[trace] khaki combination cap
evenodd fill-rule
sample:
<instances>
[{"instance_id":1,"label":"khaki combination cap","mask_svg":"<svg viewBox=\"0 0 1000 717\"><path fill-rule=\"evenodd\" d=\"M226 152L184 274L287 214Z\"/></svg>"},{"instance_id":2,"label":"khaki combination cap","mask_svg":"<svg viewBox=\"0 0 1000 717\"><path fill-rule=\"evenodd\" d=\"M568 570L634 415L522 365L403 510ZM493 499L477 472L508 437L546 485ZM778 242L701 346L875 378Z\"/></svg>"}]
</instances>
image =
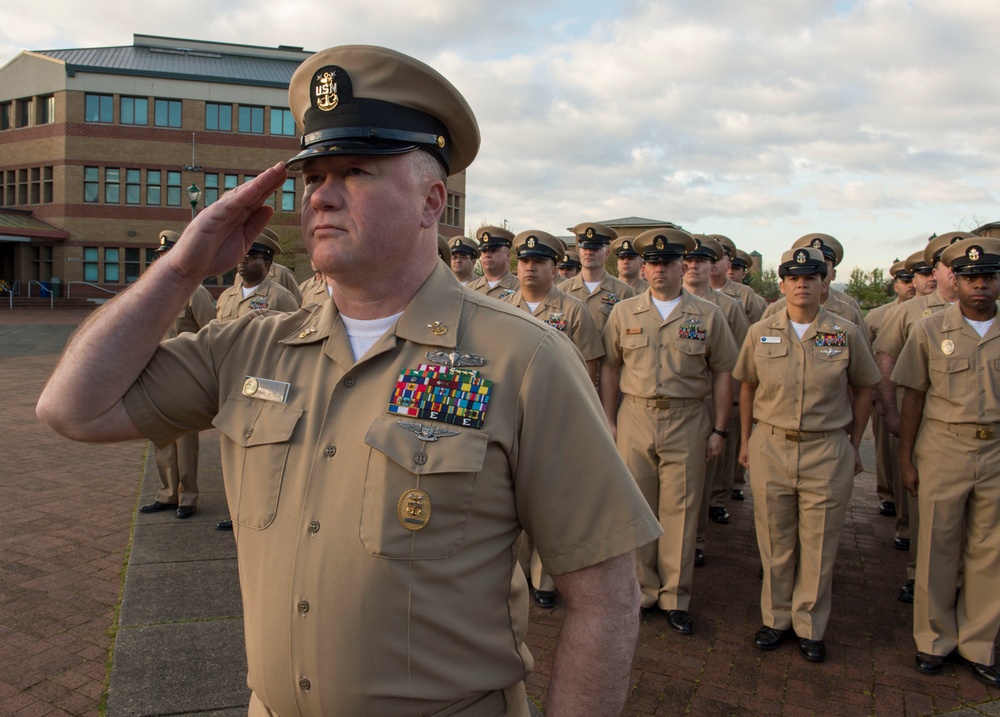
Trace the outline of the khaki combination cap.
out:
<instances>
[{"instance_id":1,"label":"khaki combination cap","mask_svg":"<svg viewBox=\"0 0 1000 717\"><path fill-rule=\"evenodd\" d=\"M716 240L721 246L726 256L731 260L735 259L737 255L737 250L736 246L732 240L724 235L718 234L709 234L709 236Z\"/></svg>"},{"instance_id":2,"label":"khaki combination cap","mask_svg":"<svg viewBox=\"0 0 1000 717\"><path fill-rule=\"evenodd\" d=\"M281 248L278 242L278 237L276 233L266 227L250 247L247 253L259 253L263 254L269 259L273 259L273 256L281 253Z\"/></svg>"},{"instance_id":3,"label":"khaki combination cap","mask_svg":"<svg viewBox=\"0 0 1000 717\"><path fill-rule=\"evenodd\" d=\"M315 53L298 67L289 84L289 104L301 137L301 152L286 163L291 168L311 158L334 155L394 155L424 149L437 158L449 174L457 174L469 166L478 152L481 140L478 125L472 110L460 92L442 75L424 63L396 51L376 46L351 45L331 48Z\"/></svg>"},{"instance_id":4,"label":"khaki combination cap","mask_svg":"<svg viewBox=\"0 0 1000 717\"><path fill-rule=\"evenodd\" d=\"M941 255L941 260L946 266L950 267L955 275L962 276L985 274L991 274L1000 272L1000 239L991 237L973 237L960 240L948 246Z\"/></svg>"},{"instance_id":5,"label":"khaki combination cap","mask_svg":"<svg viewBox=\"0 0 1000 717\"><path fill-rule=\"evenodd\" d=\"M479 245L480 250L502 246L510 248L515 235L508 230L501 227L491 226L483 226L477 230L476 235Z\"/></svg>"},{"instance_id":6,"label":"khaki combination cap","mask_svg":"<svg viewBox=\"0 0 1000 717\"><path fill-rule=\"evenodd\" d=\"M824 278L828 274L827 258L821 249L807 245L808 246L797 247L783 253L778 269L779 277L783 278L792 275L808 275L817 274Z\"/></svg>"},{"instance_id":7,"label":"khaki combination cap","mask_svg":"<svg viewBox=\"0 0 1000 717\"><path fill-rule=\"evenodd\" d=\"M933 273L932 267L924 261L924 250L920 250L910 255L904 262L905 270L913 274L921 274L925 275Z\"/></svg>"},{"instance_id":8,"label":"khaki combination cap","mask_svg":"<svg viewBox=\"0 0 1000 717\"><path fill-rule=\"evenodd\" d=\"M831 235L820 233L810 233L801 237L792 245L792 249L807 247L811 247L820 250L825 258L833 263L834 268L841 263L844 255L844 251L840 242Z\"/></svg>"},{"instance_id":9,"label":"khaki combination cap","mask_svg":"<svg viewBox=\"0 0 1000 717\"><path fill-rule=\"evenodd\" d=\"M611 251L618 257L635 257L640 256L634 247L635 236L620 236L611 243Z\"/></svg>"},{"instance_id":10,"label":"khaki combination cap","mask_svg":"<svg viewBox=\"0 0 1000 717\"><path fill-rule=\"evenodd\" d=\"M609 245L618 236L616 232L609 227L595 223L581 223L572 228L572 230L577 239L577 243L580 248L598 249L605 245Z\"/></svg>"},{"instance_id":11,"label":"khaki combination cap","mask_svg":"<svg viewBox=\"0 0 1000 717\"><path fill-rule=\"evenodd\" d=\"M157 253L164 253L174 246L180 237L180 233L170 230L162 230L159 234L159 244L156 250Z\"/></svg>"},{"instance_id":12,"label":"khaki combination cap","mask_svg":"<svg viewBox=\"0 0 1000 717\"><path fill-rule=\"evenodd\" d=\"M924 261L928 266L933 267L936 262L941 259L943 253L947 247L956 242L966 239L973 238L977 238L976 235L967 232L955 231L945 233L941 235L932 237L923 252Z\"/></svg>"},{"instance_id":13,"label":"khaki combination cap","mask_svg":"<svg viewBox=\"0 0 1000 717\"><path fill-rule=\"evenodd\" d=\"M893 279L897 279L905 281L912 281L913 277L913 273L906 269L906 260L902 260L894 263L888 272Z\"/></svg>"},{"instance_id":14,"label":"khaki combination cap","mask_svg":"<svg viewBox=\"0 0 1000 717\"><path fill-rule=\"evenodd\" d=\"M582 264L578 252L567 250L558 264L558 268L582 268Z\"/></svg>"},{"instance_id":15,"label":"khaki combination cap","mask_svg":"<svg viewBox=\"0 0 1000 717\"><path fill-rule=\"evenodd\" d=\"M696 234L692 236L696 244L695 248L687 252L685 258L705 258L710 260L714 263L722 259L726 254L723 245L715 238L711 235L704 235Z\"/></svg>"},{"instance_id":16,"label":"khaki combination cap","mask_svg":"<svg viewBox=\"0 0 1000 717\"><path fill-rule=\"evenodd\" d=\"M735 257L731 259L733 265L747 270L751 269L753 265L753 259L747 252L737 249Z\"/></svg>"},{"instance_id":17,"label":"khaki combination cap","mask_svg":"<svg viewBox=\"0 0 1000 717\"><path fill-rule=\"evenodd\" d=\"M565 246L561 240L546 232L538 230L527 230L516 235L512 243L518 259L534 257L551 259L555 263L561 259L565 251Z\"/></svg>"},{"instance_id":18,"label":"khaki combination cap","mask_svg":"<svg viewBox=\"0 0 1000 717\"><path fill-rule=\"evenodd\" d=\"M464 236L456 236L449 240L450 253L455 254L460 254L464 253L476 258L479 253L478 244L471 238Z\"/></svg>"},{"instance_id":19,"label":"khaki combination cap","mask_svg":"<svg viewBox=\"0 0 1000 717\"><path fill-rule=\"evenodd\" d=\"M663 228L647 230L636 237L635 246L646 262L667 262L682 259L684 255L696 247L695 239L688 232L679 229Z\"/></svg>"}]
</instances>

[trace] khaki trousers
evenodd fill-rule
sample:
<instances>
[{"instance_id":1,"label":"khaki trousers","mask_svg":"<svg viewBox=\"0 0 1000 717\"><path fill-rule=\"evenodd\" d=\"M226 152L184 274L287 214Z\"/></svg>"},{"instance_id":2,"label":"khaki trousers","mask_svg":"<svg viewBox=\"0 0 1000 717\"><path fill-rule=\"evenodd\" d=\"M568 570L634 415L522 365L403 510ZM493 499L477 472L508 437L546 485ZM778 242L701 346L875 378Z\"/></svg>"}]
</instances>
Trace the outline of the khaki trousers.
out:
<instances>
[{"instance_id":1,"label":"khaki trousers","mask_svg":"<svg viewBox=\"0 0 1000 717\"><path fill-rule=\"evenodd\" d=\"M657 605L664 610L688 610L693 574L698 515L701 510L706 471L705 448L711 428L708 412L702 400L692 399L675 408L660 409L638 405L627 398L621 404L618 416L618 449L652 510L657 514L664 533L658 540L636 550L643 608Z\"/></svg>"},{"instance_id":2,"label":"khaki trousers","mask_svg":"<svg viewBox=\"0 0 1000 717\"><path fill-rule=\"evenodd\" d=\"M723 453L709 461L706 468L706 477L701 509L698 518L696 547L704 550L706 545L706 534L708 523L708 511L710 507L725 507L733 489L734 469L738 455L740 440L740 423L738 417L730 420L728 425L729 435L725 441Z\"/></svg>"},{"instance_id":3,"label":"khaki trousers","mask_svg":"<svg viewBox=\"0 0 1000 717\"><path fill-rule=\"evenodd\" d=\"M896 500L893 487L899 480L898 446L894 461L887 421L877 410L872 412L871 420L876 458L876 492L879 503L893 501L897 506L897 515L901 504Z\"/></svg>"},{"instance_id":4,"label":"khaki trousers","mask_svg":"<svg viewBox=\"0 0 1000 717\"><path fill-rule=\"evenodd\" d=\"M194 432L184 434L173 443L163 449L155 449L155 458L162 486L155 496L155 500L164 503L175 503L186 506L196 506L198 497L197 476L199 453L199 433Z\"/></svg>"},{"instance_id":5,"label":"khaki trousers","mask_svg":"<svg viewBox=\"0 0 1000 717\"><path fill-rule=\"evenodd\" d=\"M823 640L830 613L833 568L853 483L854 452L845 431L834 431L821 438L799 442L786 440L784 432L759 422L749 439L750 481L754 496L755 524L764 577L761 595L761 612L763 625L782 630L792 628L800 638Z\"/></svg>"},{"instance_id":6,"label":"khaki trousers","mask_svg":"<svg viewBox=\"0 0 1000 717\"><path fill-rule=\"evenodd\" d=\"M1000 439L980 440L950 431L947 424L925 419L918 435L914 456L919 478L917 499L922 521L919 527L913 629L917 650L944 657L956 649L965 659L984 664L994 664L994 645L1000 626ZM961 590L955 598L961 578Z\"/></svg>"}]
</instances>

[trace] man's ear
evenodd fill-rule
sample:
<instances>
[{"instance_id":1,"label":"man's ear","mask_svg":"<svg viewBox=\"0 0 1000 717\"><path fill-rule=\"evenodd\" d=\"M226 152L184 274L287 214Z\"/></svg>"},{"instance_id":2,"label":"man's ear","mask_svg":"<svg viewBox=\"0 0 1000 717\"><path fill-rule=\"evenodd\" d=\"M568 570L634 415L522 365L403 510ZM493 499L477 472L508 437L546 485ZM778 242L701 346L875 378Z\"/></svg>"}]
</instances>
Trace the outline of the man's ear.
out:
<instances>
[{"instance_id":1,"label":"man's ear","mask_svg":"<svg viewBox=\"0 0 1000 717\"><path fill-rule=\"evenodd\" d=\"M426 193L423 214L420 226L425 229L437 226L437 225L446 205L447 193L445 185L443 181L437 180L430 184Z\"/></svg>"}]
</instances>

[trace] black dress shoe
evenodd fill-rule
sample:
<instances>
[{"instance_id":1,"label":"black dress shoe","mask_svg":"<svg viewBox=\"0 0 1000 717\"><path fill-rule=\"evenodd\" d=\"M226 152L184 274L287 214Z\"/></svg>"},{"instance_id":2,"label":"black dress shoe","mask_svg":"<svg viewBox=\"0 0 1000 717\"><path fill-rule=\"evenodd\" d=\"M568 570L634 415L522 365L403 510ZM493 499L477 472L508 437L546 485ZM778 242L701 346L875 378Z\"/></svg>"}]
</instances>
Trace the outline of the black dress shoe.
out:
<instances>
[{"instance_id":1,"label":"black dress shoe","mask_svg":"<svg viewBox=\"0 0 1000 717\"><path fill-rule=\"evenodd\" d=\"M914 601L914 580L908 580L900 588L897 596L898 600L912 605Z\"/></svg>"},{"instance_id":2,"label":"black dress shoe","mask_svg":"<svg viewBox=\"0 0 1000 717\"><path fill-rule=\"evenodd\" d=\"M185 519L189 518L195 514L196 510L196 506L179 506L176 511L176 517L179 519Z\"/></svg>"},{"instance_id":3,"label":"black dress shoe","mask_svg":"<svg viewBox=\"0 0 1000 717\"><path fill-rule=\"evenodd\" d=\"M894 537L892 542L895 549L902 551L909 551L910 547L910 539L898 537Z\"/></svg>"},{"instance_id":4,"label":"black dress shoe","mask_svg":"<svg viewBox=\"0 0 1000 717\"><path fill-rule=\"evenodd\" d=\"M917 652L915 658L916 667L920 671L926 674L941 674L944 657L922 652Z\"/></svg>"},{"instance_id":5,"label":"black dress shoe","mask_svg":"<svg viewBox=\"0 0 1000 717\"><path fill-rule=\"evenodd\" d=\"M546 608L554 608L556 601L556 595L555 591L532 590L535 602L541 607Z\"/></svg>"},{"instance_id":6,"label":"black dress shoe","mask_svg":"<svg viewBox=\"0 0 1000 717\"><path fill-rule=\"evenodd\" d=\"M144 513L151 513L160 512L165 510L176 509L179 505L176 503L162 503L156 500L155 499L152 503L144 505L139 508L139 512Z\"/></svg>"},{"instance_id":7,"label":"black dress shoe","mask_svg":"<svg viewBox=\"0 0 1000 717\"><path fill-rule=\"evenodd\" d=\"M702 549L696 548L695 551L694 562L694 566L698 567L706 565L706 560L704 552Z\"/></svg>"},{"instance_id":8,"label":"black dress shoe","mask_svg":"<svg viewBox=\"0 0 1000 717\"><path fill-rule=\"evenodd\" d=\"M989 686L996 687L1000 687L1000 672L998 672L995 665L987 665L966 660L975 678L980 681Z\"/></svg>"},{"instance_id":9,"label":"black dress shoe","mask_svg":"<svg viewBox=\"0 0 1000 717\"><path fill-rule=\"evenodd\" d=\"M826 656L825 651L825 643L821 640L813 640L800 638L799 643L800 652L805 659L811 662L823 662Z\"/></svg>"},{"instance_id":10,"label":"black dress shoe","mask_svg":"<svg viewBox=\"0 0 1000 717\"><path fill-rule=\"evenodd\" d=\"M216 529L222 531L233 531L233 522L230 518L216 523Z\"/></svg>"},{"instance_id":11,"label":"black dress shoe","mask_svg":"<svg viewBox=\"0 0 1000 717\"><path fill-rule=\"evenodd\" d=\"M754 639L754 645L760 649L765 650L772 650L777 649L786 636L787 630L779 630L775 628L764 626L756 632Z\"/></svg>"},{"instance_id":12,"label":"black dress shoe","mask_svg":"<svg viewBox=\"0 0 1000 717\"><path fill-rule=\"evenodd\" d=\"M886 501L879 504L879 511L880 515L887 517L895 517L897 514L895 503L891 501Z\"/></svg>"},{"instance_id":13,"label":"black dress shoe","mask_svg":"<svg viewBox=\"0 0 1000 717\"><path fill-rule=\"evenodd\" d=\"M729 524L730 516L724 507L709 507L709 518L713 521L720 524Z\"/></svg>"},{"instance_id":14,"label":"black dress shoe","mask_svg":"<svg viewBox=\"0 0 1000 717\"><path fill-rule=\"evenodd\" d=\"M681 634L688 635L693 634L693 618L687 611L683 610L666 610L668 625L672 630Z\"/></svg>"},{"instance_id":15,"label":"black dress shoe","mask_svg":"<svg viewBox=\"0 0 1000 717\"><path fill-rule=\"evenodd\" d=\"M759 571L757 576L759 580L763 581L764 577L764 571L762 566L759 570Z\"/></svg>"},{"instance_id":16,"label":"black dress shoe","mask_svg":"<svg viewBox=\"0 0 1000 717\"><path fill-rule=\"evenodd\" d=\"M739 489L733 489L731 493L731 498L734 500L743 501L745 498L743 490Z\"/></svg>"}]
</instances>

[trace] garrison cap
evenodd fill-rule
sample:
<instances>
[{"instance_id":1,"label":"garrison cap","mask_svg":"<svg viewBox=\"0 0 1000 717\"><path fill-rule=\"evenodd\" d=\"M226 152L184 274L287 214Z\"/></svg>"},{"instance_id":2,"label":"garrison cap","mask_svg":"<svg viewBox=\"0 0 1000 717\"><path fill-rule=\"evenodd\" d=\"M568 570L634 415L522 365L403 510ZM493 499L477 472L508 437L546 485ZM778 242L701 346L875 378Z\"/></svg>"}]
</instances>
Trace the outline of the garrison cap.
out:
<instances>
[{"instance_id":1,"label":"garrison cap","mask_svg":"<svg viewBox=\"0 0 1000 717\"><path fill-rule=\"evenodd\" d=\"M897 279L905 281L912 281L913 277L913 273L906 269L906 261L897 261L892 266L889 271L890 276L894 279Z\"/></svg>"},{"instance_id":2,"label":"garrison cap","mask_svg":"<svg viewBox=\"0 0 1000 717\"><path fill-rule=\"evenodd\" d=\"M546 232L537 230L528 230L520 233L514 237L513 245L518 259L533 257L551 259L556 263L563 255L565 247L561 240Z\"/></svg>"},{"instance_id":3,"label":"garrison cap","mask_svg":"<svg viewBox=\"0 0 1000 717\"><path fill-rule=\"evenodd\" d=\"M991 274L1000 272L1000 239L991 237L973 237L960 240L948 246L944 251L941 257L941 261L952 270L955 275L968 275Z\"/></svg>"},{"instance_id":4,"label":"garrison cap","mask_svg":"<svg viewBox=\"0 0 1000 717\"><path fill-rule=\"evenodd\" d=\"M635 236L620 236L611 243L611 251L618 257L625 257L640 256L634 247Z\"/></svg>"},{"instance_id":5,"label":"garrison cap","mask_svg":"<svg viewBox=\"0 0 1000 717\"><path fill-rule=\"evenodd\" d=\"M743 268L745 270L750 270L753 265L753 259L749 254L741 250L737 250L735 258L732 258L732 264L737 267Z\"/></svg>"},{"instance_id":6,"label":"garrison cap","mask_svg":"<svg viewBox=\"0 0 1000 717\"><path fill-rule=\"evenodd\" d=\"M779 277L783 278L790 275L806 275L817 274L823 277L827 277L828 269L825 256L821 249L807 245L788 250L782 255L778 270Z\"/></svg>"},{"instance_id":7,"label":"garrison cap","mask_svg":"<svg viewBox=\"0 0 1000 717\"><path fill-rule=\"evenodd\" d=\"M636 237L635 246L646 262L667 262L682 259L685 254L696 247L695 239L685 230L666 228L658 228L643 232Z\"/></svg>"},{"instance_id":8,"label":"garrison cap","mask_svg":"<svg viewBox=\"0 0 1000 717\"><path fill-rule=\"evenodd\" d=\"M811 247L820 250L826 260L832 261L834 267L838 266L842 261L844 253L843 248L839 241L830 235L821 233L810 233L801 237L792 245L792 249L804 247Z\"/></svg>"},{"instance_id":9,"label":"garrison cap","mask_svg":"<svg viewBox=\"0 0 1000 717\"><path fill-rule=\"evenodd\" d=\"M438 233L437 237L438 255L446 264L450 264L452 252L450 246L448 238Z\"/></svg>"},{"instance_id":10,"label":"garrison cap","mask_svg":"<svg viewBox=\"0 0 1000 717\"><path fill-rule=\"evenodd\" d=\"M714 263L720 260L726 255L723 245L715 238L711 235L704 235L696 234L692 236L696 244L695 248L687 252L685 258L705 258L710 260Z\"/></svg>"},{"instance_id":11,"label":"garrison cap","mask_svg":"<svg viewBox=\"0 0 1000 717\"><path fill-rule=\"evenodd\" d=\"M468 254L474 258L479 254L478 244L474 240L464 236L456 236L449 240L449 245L451 254Z\"/></svg>"},{"instance_id":12,"label":"garrison cap","mask_svg":"<svg viewBox=\"0 0 1000 717\"><path fill-rule=\"evenodd\" d=\"M578 253L574 251L566 250L560 262L556 265L560 268L575 268L580 269L583 267Z\"/></svg>"},{"instance_id":13,"label":"garrison cap","mask_svg":"<svg viewBox=\"0 0 1000 717\"><path fill-rule=\"evenodd\" d=\"M442 75L424 63L396 51L376 46L350 45L326 49L310 56L294 73L289 86L289 104L301 137L301 151L287 162L289 168L311 158L333 155L395 155L424 148L444 166L448 175L459 173L471 164L480 146L480 132L473 112L461 93Z\"/></svg>"},{"instance_id":14,"label":"garrison cap","mask_svg":"<svg viewBox=\"0 0 1000 717\"><path fill-rule=\"evenodd\" d=\"M580 248L598 249L605 245L609 245L611 241L617 238L617 233L612 229L603 225L595 223L581 223L572 228L572 230L577 239L577 243Z\"/></svg>"},{"instance_id":15,"label":"garrison cap","mask_svg":"<svg viewBox=\"0 0 1000 717\"><path fill-rule=\"evenodd\" d=\"M274 255L281 253L281 248L278 242L278 237L276 233L266 227L250 247L247 253L258 253L262 254L269 260L273 260Z\"/></svg>"},{"instance_id":16,"label":"garrison cap","mask_svg":"<svg viewBox=\"0 0 1000 717\"><path fill-rule=\"evenodd\" d=\"M735 258L737 253L737 249L733 241L729 238L720 234L710 234L706 235L715 239L721 246L726 256L731 260Z\"/></svg>"},{"instance_id":17,"label":"garrison cap","mask_svg":"<svg viewBox=\"0 0 1000 717\"><path fill-rule=\"evenodd\" d=\"M932 237L924 250L924 262L932 268L937 261L941 259L943 253L948 246L958 241L971 238L976 238L976 235L967 232L955 231Z\"/></svg>"},{"instance_id":18,"label":"garrison cap","mask_svg":"<svg viewBox=\"0 0 1000 717\"><path fill-rule=\"evenodd\" d=\"M479 249L492 248L500 246L511 247L514 234L508 230L500 227L492 226L483 226L477 230L476 235L479 245Z\"/></svg>"},{"instance_id":19,"label":"garrison cap","mask_svg":"<svg viewBox=\"0 0 1000 717\"><path fill-rule=\"evenodd\" d=\"M180 237L180 234L174 231L168 230L162 230L159 235L159 245L155 253L164 253L174 246Z\"/></svg>"},{"instance_id":20,"label":"garrison cap","mask_svg":"<svg viewBox=\"0 0 1000 717\"><path fill-rule=\"evenodd\" d=\"M920 250L910 255L904 262L906 271L912 274L918 274L927 275L932 273L932 268L924 259L925 250Z\"/></svg>"}]
</instances>

